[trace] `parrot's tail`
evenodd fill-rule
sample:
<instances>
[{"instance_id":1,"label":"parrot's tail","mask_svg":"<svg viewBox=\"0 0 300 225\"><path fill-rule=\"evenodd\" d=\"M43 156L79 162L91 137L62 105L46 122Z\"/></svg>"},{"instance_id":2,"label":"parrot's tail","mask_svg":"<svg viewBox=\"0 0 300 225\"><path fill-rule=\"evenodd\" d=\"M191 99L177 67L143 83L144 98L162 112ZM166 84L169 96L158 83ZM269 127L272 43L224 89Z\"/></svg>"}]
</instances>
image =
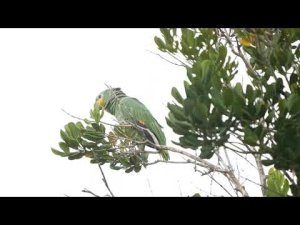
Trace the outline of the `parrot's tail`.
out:
<instances>
[{"instance_id":1,"label":"parrot's tail","mask_svg":"<svg viewBox=\"0 0 300 225\"><path fill-rule=\"evenodd\" d=\"M160 154L163 160L168 161L170 158L168 151L164 148L163 147L159 147L155 145L154 145L151 143L147 143L146 145L159 151Z\"/></svg>"},{"instance_id":2,"label":"parrot's tail","mask_svg":"<svg viewBox=\"0 0 300 225\"><path fill-rule=\"evenodd\" d=\"M165 149L159 149L159 151L163 159L163 160L168 161L170 158L168 151Z\"/></svg>"}]
</instances>

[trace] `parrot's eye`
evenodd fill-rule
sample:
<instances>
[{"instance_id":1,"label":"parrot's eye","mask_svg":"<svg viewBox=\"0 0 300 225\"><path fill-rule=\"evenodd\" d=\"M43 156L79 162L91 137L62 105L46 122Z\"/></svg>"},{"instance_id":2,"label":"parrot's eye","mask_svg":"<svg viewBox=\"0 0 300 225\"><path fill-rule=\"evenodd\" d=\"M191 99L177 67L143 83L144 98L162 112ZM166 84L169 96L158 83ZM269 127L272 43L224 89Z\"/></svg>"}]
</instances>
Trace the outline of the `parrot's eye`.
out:
<instances>
[{"instance_id":1,"label":"parrot's eye","mask_svg":"<svg viewBox=\"0 0 300 225\"><path fill-rule=\"evenodd\" d=\"M99 99L103 96L100 95L102 94L98 95L97 99Z\"/></svg>"}]
</instances>

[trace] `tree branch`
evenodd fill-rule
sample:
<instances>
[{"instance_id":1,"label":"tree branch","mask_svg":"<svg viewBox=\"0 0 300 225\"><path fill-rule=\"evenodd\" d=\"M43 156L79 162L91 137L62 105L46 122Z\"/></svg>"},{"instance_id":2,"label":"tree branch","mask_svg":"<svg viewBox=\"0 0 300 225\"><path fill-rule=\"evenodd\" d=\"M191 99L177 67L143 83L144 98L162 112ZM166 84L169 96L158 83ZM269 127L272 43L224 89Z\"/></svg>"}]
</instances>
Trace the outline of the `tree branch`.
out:
<instances>
[{"instance_id":1,"label":"tree branch","mask_svg":"<svg viewBox=\"0 0 300 225\"><path fill-rule=\"evenodd\" d=\"M262 195L265 196L266 196L266 188L265 190L266 184L266 178L265 174L261 160L261 157L258 155L253 155L255 159L259 175L261 187Z\"/></svg>"},{"instance_id":2,"label":"tree branch","mask_svg":"<svg viewBox=\"0 0 300 225\"><path fill-rule=\"evenodd\" d=\"M103 178L102 179L106 187L110 193L113 198L114 196L114 195L109 186L104 173L102 169L100 164L98 164L99 168Z\"/></svg>"},{"instance_id":3,"label":"tree branch","mask_svg":"<svg viewBox=\"0 0 300 225\"><path fill-rule=\"evenodd\" d=\"M177 60L183 64L178 64L171 61L165 58L159 54L151 51L150 50L146 50L149 52L158 56L169 63L173 64L173 65L185 67L187 66L182 62L180 60L176 59Z\"/></svg>"},{"instance_id":4,"label":"tree branch","mask_svg":"<svg viewBox=\"0 0 300 225\"><path fill-rule=\"evenodd\" d=\"M222 34L226 39L229 44L231 49L234 54L242 59L245 65L249 71L250 71L258 77L259 77L258 73L254 70L250 64L241 51L239 44L237 43L238 52L234 49L232 41L228 34L226 30L224 31L221 29L219 29Z\"/></svg>"},{"instance_id":5,"label":"tree branch","mask_svg":"<svg viewBox=\"0 0 300 225\"><path fill-rule=\"evenodd\" d=\"M249 196L244 186L240 183L239 179L235 176L233 169L234 168L231 168L227 165L226 164L223 159L218 153L217 155L219 160L227 170L229 172L222 174L226 177L234 184L236 190L240 192L243 195L241 196L247 197Z\"/></svg>"},{"instance_id":6,"label":"tree branch","mask_svg":"<svg viewBox=\"0 0 300 225\"><path fill-rule=\"evenodd\" d=\"M201 166L213 171L219 172L229 179L235 186L236 190L238 190L243 196L247 197L249 196L244 186L242 186L240 182L236 177L233 172L233 170L231 170L227 167L226 169L223 169L219 166L217 166L205 160L184 151L180 149L177 149L173 147L165 146L156 146L163 148L172 152L175 152L186 156L196 161L201 165L198 166Z\"/></svg>"},{"instance_id":7,"label":"tree branch","mask_svg":"<svg viewBox=\"0 0 300 225\"><path fill-rule=\"evenodd\" d=\"M233 197L231 193L219 182L211 175L209 174L208 176L217 184L230 196Z\"/></svg>"},{"instance_id":8,"label":"tree branch","mask_svg":"<svg viewBox=\"0 0 300 225\"><path fill-rule=\"evenodd\" d=\"M297 185L294 180L288 173L287 171L283 170L284 175L285 175L292 184L293 185Z\"/></svg>"}]
</instances>

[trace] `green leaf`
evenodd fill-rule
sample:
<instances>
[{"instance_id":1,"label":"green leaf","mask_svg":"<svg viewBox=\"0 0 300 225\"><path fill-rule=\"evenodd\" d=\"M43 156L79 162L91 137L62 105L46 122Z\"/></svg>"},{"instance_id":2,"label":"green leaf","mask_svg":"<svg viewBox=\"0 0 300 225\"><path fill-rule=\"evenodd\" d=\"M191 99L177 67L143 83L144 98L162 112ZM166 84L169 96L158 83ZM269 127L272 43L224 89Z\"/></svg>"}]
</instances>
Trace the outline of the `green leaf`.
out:
<instances>
[{"instance_id":1,"label":"green leaf","mask_svg":"<svg viewBox=\"0 0 300 225\"><path fill-rule=\"evenodd\" d=\"M184 100L184 105L183 103L184 107L184 111L186 115L190 115L191 114L193 109L195 105L195 100L191 98L188 98Z\"/></svg>"},{"instance_id":2,"label":"green leaf","mask_svg":"<svg viewBox=\"0 0 300 225\"><path fill-rule=\"evenodd\" d=\"M241 83L237 83L234 89L236 94L242 99L244 99L243 90Z\"/></svg>"},{"instance_id":3,"label":"green leaf","mask_svg":"<svg viewBox=\"0 0 300 225\"><path fill-rule=\"evenodd\" d=\"M255 106L256 112L256 116L260 118L261 117L263 117L266 112L267 108L265 103L264 101L260 99L261 100L258 100Z\"/></svg>"},{"instance_id":4,"label":"green leaf","mask_svg":"<svg viewBox=\"0 0 300 225\"><path fill-rule=\"evenodd\" d=\"M289 189L289 183L287 179L286 179L281 171L274 169L276 168L271 168L269 171L267 181L267 191L266 195L269 197L282 197L287 196Z\"/></svg>"},{"instance_id":5,"label":"green leaf","mask_svg":"<svg viewBox=\"0 0 300 225\"><path fill-rule=\"evenodd\" d=\"M206 105L205 104L198 101L197 100L196 107L197 111L193 114L200 120L206 120L208 116L208 109Z\"/></svg>"},{"instance_id":6,"label":"green leaf","mask_svg":"<svg viewBox=\"0 0 300 225\"><path fill-rule=\"evenodd\" d=\"M86 140L92 141L97 143L102 141L104 139L104 135L102 134L103 133L99 134L95 132L87 132L87 131L83 134L83 138L88 139Z\"/></svg>"},{"instance_id":7,"label":"green leaf","mask_svg":"<svg viewBox=\"0 0 300 225\"><path fill-rule=\"evenodd\" d=\"M174 133L181 135L183 135L187 133L188 131L188 130L176 125L171 124L169 121L170 120L167 120L167 124L173 129Z\"/></svg>"},{"instance_id":8,"label":"green leaf","mask_svg":"<svg viewBox=\"0 0 300 225\"><path fill-rule=\"evenodd\" d=\"M253 89L253 87L252 86L248 84L246 88L246 96L249 102L249 104L252 104L253 103L255 99L255 95Z\"/></svg>"},{"instance_id":9,"label":"green leaf","mask_svg":"<svg viewBox=\"0 0 300 225\"><path fill-rule=\"evenodd\" d=\"M194 35L195 35L193 31L189 29L186 29L186 37L187 43L188 45L193 47L195 43Z\"/></svg>"},{"instance_id":10,"label":"green leaf","mask_svg":"<svg viewBox=\"0 0 300 225\"><path fill-rule=\"evenodd\" d=\"M62 130L60 130L60 135L63 140L67 143L68 143L70 139L66 133Z\"/></svg>"},{"instance_id":11,"label":"green leaf","mask_svg":"<svg viewBox=\"0 0 300 225\"><path fill-rule=\"evenodd\" d=\"M106 160L98 158L93 158L95 159L91 159L90 162L90 163L94 164L98 164L103 165L106 161Z\"/></svg>"},{"instance_id":12,"label":"green leaf","mask_svg":"<svg viewBox=\"0 0 300 225\"><path fill-rule=\"evenodd\" d=\"M126 173L128 173L132 172L135 167L133 166L132 166L125 170Z\"/></svg>"},{"instance_id":13,"label":"green leaf","mask_svg":"<svg viewBox=\"0 0 300 225\"><path fill-rule=\"evenodd\" d=\"M70 154L69 153L68 158L69 160L73 160L82 158L84 155L83 153L79 152L75 152Z\"/></svg>"},{"instance_id":14,"label":"green leaf","mask_svg":"<svg viewBox=\"0 0 300 225\"><path fill-rule=\"evenodd\" d=\"M287 103L287 100L285 99L280 99L279 102L279 109L281 114L282 114L286 113L287 105L286 107Z\"/></svg>"},{"instance_id":15,"label":"green leaf","mask_svg":"<svg viewBox=\"0 0 300 225\"><path fill-rule=\"evenodd\" d=\"M177 128L177 126L179 126L183 129L187 131L186 132L191 129L194 129L193 125L191 123L184 121L178 121L180 120L174 122Z\"/></svg>"},{"instance_id":16,"label":"green leaf","mask_svg":"<svg viewBox=\"0 0 300 225\"><path fill-rule=\"evenodd\" d=\"M174 86L171 91L172 96L175 98L178 103L183 104L183 98L182 97L178 91Z\"/></svg>"},{"instance_id":17,"label":"green leaf","mask_svg":"<svg viewBox=\"0 0 300 225\"><path fill-rule=\"evenodd\" d=\"M251 146L253 146L257 145L258 138L256 134L251 129L247 127L245 127L245 131L244 140L245 143Z\"/></svg>"},{"instance_id":18,"label":"green leaf","mask_svg":"<svg viewBox=\"0 0 300 225\"><path fill-rule=\"evenodd\" d=\"M223 95L222 97L221 92L215 89L212 89L211 92L212 99L211 100L214 105L217 109L219 109L220 112L222 112L226 111L226 109L223 99Z\"/></svg>"},{"instance_id":19,"label":"green leaf","mask_svg":"<svg viewBox=\"0 0 300 225\"><path fill-rule=\"evenodd\" d=\"M223 97L224 103L227 107L231 105L232 105L233 101L233 94L231 88L225 87L224 86L223 93Z\"/></svg>"},{"instance_id":20,"label":"green leaf","mask_svg":"<svg viewBox=\"0 0 300 225\"><path fill-rule=\"evenodd\" d=\"M79 143L75 140L71 138L67 135L67 133L62 130L60 130L60 133L61 137L69 147L77 149L76 148L78 147ZM70 131L69 129L69 133L71 133Z\"/></svg>"},{"instance_id":21,"label":"green leaf","mask_svg":"<svg viewBox=\"0 0 300 225\"><path fill-rule=\"evenodd\" d=\"M160 50L164 52L165 52L165 48L166 48L165 44L162 39L158 38L160 37L155 36L154 39L155 42L159 49Z\"/></svg>"},{"instance_id":22,"label":"green leaf","mask_svg":"<svg viewBox=\"0 0 300 225\"><path fill-rule=\"evenodd\" d=\"M65 142L59 142L60 149L61 148L64 152L65 154L69 154L70 152L69 148Z\"/></svg>"},{"instance_id":23,"label":"green leaf","mask_svg":"<svg viewBox=\"0 0 300 225\"><path fill-rule=\"evenodd\" d=\"M212 81L212 86L213 90L215 90L219 92L220 92L220 91L222 87L222 83L220 77L215 74L216 75L212 76L211 83Z\"/></svg>"},{"instance_id":24,"label":"green leaf","mask_svg":"<svg viewBox=\"0 0 300 225\"><path fill-rule=\"evenodd\" d=\"M190 197L200 197L202 196L198 193L195 193L195 194Z\"/></svg>"},{"instance_id":25,"label":"green leaf","mask_svg":"<svg viewBox=\"0 0 300 225\"><path fill-rule=\"evenodd\" d=\"M134 170L137 174L141 169L141 165L136 166L134 168Z\"/></svg>"},{"instance_id":26,"label":"green leaf","mask_svg":"<svg viewBox=\"0 0 300 225\"><path fill-rule=\"evenodd\" d=\"M80 131L76 125L72 122L68 123L65 127L65 129L69 137L72 137L70 138L76 140L80 135Z\"/></svg>"},{"instance_id":27,"label":"green leaf","mask_svg":"<svg viewBox=\"0 0 300 225\"><path fill-rule=\"evenodd\" d=\"M209 145L205 145L201 147L201 151L200 158L205 159L210 159L214 154L214 147Z\"/></svg>"},{"instance_id":28,"label":"green leaf","mask_svg":"<svg viewBox=\"0 0 300 225\"><path fill-rule=\"evenodd\" d=\"M80 129L84 129L84 127L81 122L77 122L76 125L77 128Z\"/></svg>"},{"instance_id":29,"label":"green leaf","mask_svg":"<svg viewBox=\"0 0 300 225\"><path fill-rule=\"evenodd\" d=\"M207 84L207 81L211 78L212 70L212 65L211 60L205 60L201 62L202 78L202 82L205 84Z\"/></svg>"},{"instance_id":30,"label":"green leaf","mask_svg":"<svg viewBox=\"0 0 300 225\"><path fill-rule=\"evenodd\" d=\"M93 142L90 142L83 140L82 139L81 144L84 148L93 148L97 146L97 143Z\"/></svg>"},{"instance_id":31,"label":"green leaf","mask_svg":"<svg viewBox=\"0 0 300 225\"><path fill-rule=\"evenodd\" d=\"M300 96L297 94L291 94L288 98L287 103L287 107L291 115L292 115L296 114L300 112Z\"/></svg>"},{"instance_id":32,"label":"green leaf","mask_svg":"<svg viewBox=\"0 0 300 225\"><path fill-rule=\"evenodd\" d=\"M261 160L262 164L265 166L270 166L274 164L274 160Z\"/></svg>"},{"instance_id":33,"label":"green leaf","mask_svg":"<svg viewBox=\"0 0 300 225\"><path fill-rule=\"evenodd\" d=\"M99 124L95 123L93 123L91 124L93 128L97 131L101 130L100 129L100 128Z\"/></svg>"},{"instance_id":34,"label":"green leaf","mask_svg":"<svg viewBox=\"0 0 300 225\"><path fill-rule=\"evenodd\" d=\"M51 148L51 150L54 154L62 157L66 157L67 155L63 152L61 152L53 148Z\"/></svg>"},{"instance_id":35,"label":"green leaf","mask_svg":"<svg viewBox=\"0 0 300 225\"><path fill-rule=\"evenodd\" d=\"M183 108L182 108L177 105L168 103L167 106L169 110L173 113L174 117L178 120L185 120L186 118L186 116L185 116Z\"/></svg>"},{"instance_id":36,"label":"green leaf","mask_svg":"<svg viewBox=\"0 0 300 225\"><path fill-rule=\"evenodd\" d=\"M219 60L223 62L222 65L225 61L225 59L227 55L227 48L226 47L222 45L222 46L219 47Z\"/></svg>"}]
</instances>

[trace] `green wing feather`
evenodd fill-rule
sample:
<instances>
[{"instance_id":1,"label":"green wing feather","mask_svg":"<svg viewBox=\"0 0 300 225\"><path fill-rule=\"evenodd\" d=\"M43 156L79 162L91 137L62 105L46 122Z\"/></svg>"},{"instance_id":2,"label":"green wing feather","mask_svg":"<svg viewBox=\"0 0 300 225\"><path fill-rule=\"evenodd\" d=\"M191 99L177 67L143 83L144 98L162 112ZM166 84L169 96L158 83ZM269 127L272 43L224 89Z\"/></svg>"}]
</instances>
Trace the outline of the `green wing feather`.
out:
<instances>
[{"instance_id":1,"label":"green wing feather","mask_svg":"<svg viewBox=\"0 0 300 225\"><path fill-rule=\"evenodd\" d=\"M145 105L138 100L134 98L129 97L125 97L121 99L120 100L117 105L115 111L115 116L119 122L127 122L135 124L139 121L143 121L144 122L144 126L148 129L154 134L157 139L159 144L161 145L165 145L166 143L166 139L164 134L161 128L162 127L152 115ZM164 151L160 148L160 152L165 160L168 160L169 158L168 152Z\"/></svg>"}]
</instances>

